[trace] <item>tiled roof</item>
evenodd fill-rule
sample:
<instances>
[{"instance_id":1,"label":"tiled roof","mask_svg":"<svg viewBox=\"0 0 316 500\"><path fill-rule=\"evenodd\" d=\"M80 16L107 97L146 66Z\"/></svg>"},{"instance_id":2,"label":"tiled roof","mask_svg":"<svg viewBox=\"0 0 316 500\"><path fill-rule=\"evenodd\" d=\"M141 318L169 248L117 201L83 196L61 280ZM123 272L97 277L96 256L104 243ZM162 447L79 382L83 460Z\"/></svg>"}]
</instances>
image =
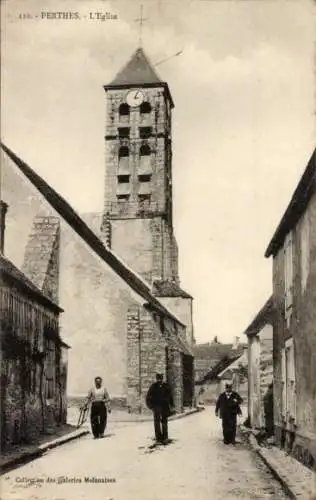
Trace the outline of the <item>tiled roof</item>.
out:
<instances>
[{"instance_id":1,"label":"tiled roof","mask_svg":"<svg viewBox=\"0 0 316 500\"><path fill-rule=\"evenodd\" d=\"M316 184L316 149L315 149L310 159L303 175L300 180L289 204L271 240L265 253L265 257L275 256L277 252L282 245L286 236L296 224L305 211L308 204L315 190Z\"/></svg>"},{"instance_id":2,"label":"tiled roof","mask_svg":"<svg viewBox=\"0 0 316 500\"><path fill-rule=\"evenodd\" d=\"M198 344L194 346L194 351L196 359L206 359L212 362L216 361L217 362L221 359L226 356L231 356L236 355L243 352L243 350L247 345L247 343L240 343L235 350L233 344L223 344L214 342L210 344Z\"/></svg>"},{"instance_id":3,"label":"tiled roof","mask_svg":"<svg viewBox=\"0 0 316 500\"><path fill-rule=\"evenodd\" d=\"M190 295L179 287L179 286L176 282L168 280L163 280L165 281L155 281L153 284L153 294L159 297L174 297L191 298L192 300L192 296Z\"/></svg>"},{"instance_id":4,"label":"tiled roof","mask_svg":"<svg viewBox=\"0 0 316 500\"><path fill-rule=\"evenodd\" d=\"M200 385L208 381L216 379L219 374L224 370L229 367L232 363L242 356L242 352L237 355L233 356L226 356L219 361L198 383L198 386L200 383Z\"/></svg>"},{"instance_id":5,"label":"tiled roof","mask_svg":"<svg viewBox=\"0 0 316 500\"><path fill-rule=\"evenodd\" d=\"M117 74L113 81L105 87L124 85L137 85L157 83L157 84L162 83L160 79L144 52L142 48L138 48L132 56L128 62Z\"/></svg>"},{"instance_id":6,"label":"tiled roof","mask_svg":"<svg viewBox=\"0 0 316 500\"><path fill-rule=\"evenodd\" d=\"M0 253L0 269L2 274L12 279L18 287L24 288L27 292L36 296L39 302L43 303L47 306L59 312L63 311L61 308L45 295L43 294L41 290L34 285L30 279L24 274L9 260Z\"/></svg>"}]
</instances>

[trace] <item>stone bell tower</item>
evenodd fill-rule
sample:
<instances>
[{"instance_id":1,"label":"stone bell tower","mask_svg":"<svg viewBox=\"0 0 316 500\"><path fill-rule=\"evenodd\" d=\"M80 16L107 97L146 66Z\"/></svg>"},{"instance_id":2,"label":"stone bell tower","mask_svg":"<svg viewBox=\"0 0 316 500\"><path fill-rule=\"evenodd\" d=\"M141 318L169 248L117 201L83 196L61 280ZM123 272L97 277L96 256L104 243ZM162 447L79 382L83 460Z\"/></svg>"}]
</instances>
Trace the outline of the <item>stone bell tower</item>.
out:
<instances>
[{"instance_id":1,"label":"stone bell tower","mask_svg":"<svg viewBox=\"0 0 316 500\"><path fill-rule=\"evenodd\" d=\"M110 84L104 86L106 94L106 119L105 142L106 158L105 181L105 198L102 227L108 246L150 284L158 280L167 280L178 284L178 257L177 246L173 232L172 209L172 110L174 106L168 84L160 79L143 50L139 48Z\"/></svg>"}]
</instances>

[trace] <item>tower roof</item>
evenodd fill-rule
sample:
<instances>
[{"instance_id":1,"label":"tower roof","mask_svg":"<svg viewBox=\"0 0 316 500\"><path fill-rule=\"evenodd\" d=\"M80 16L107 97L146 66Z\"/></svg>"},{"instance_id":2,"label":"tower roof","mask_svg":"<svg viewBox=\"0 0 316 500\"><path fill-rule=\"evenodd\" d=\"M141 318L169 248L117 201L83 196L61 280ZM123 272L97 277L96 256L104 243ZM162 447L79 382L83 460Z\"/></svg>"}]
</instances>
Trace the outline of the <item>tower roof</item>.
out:
<instances>
[{"instance_id":1,"label":"tower roof","mask_svg":"<svg viewBox=\"0 0 316 500\"><path fill-rule=\"evenodd\" d=\"M173 109L174 105L173 100L168 85L165 81L161 80L142 48L138 48L133 54L130 59L122 69L117 74L113 80L108 84L104 85L104 89L107 90L118 88L125 88L141 86L144 87L153 87L159 85L165 88Z\"/></svg>"},{"instance_id":2,"label":"tower roof","mask_svg":"<svg viewBox=\"0 0 316 500\"><path fill-rule=\"evenodd\" d=\"M142 48L138 48L124 67L119 71L114 79L108 86L125 85L132 85L151 84L155 83L158 84L162 82L150 62L148 58L145 54Z\"/></svg>"}]
</instances>

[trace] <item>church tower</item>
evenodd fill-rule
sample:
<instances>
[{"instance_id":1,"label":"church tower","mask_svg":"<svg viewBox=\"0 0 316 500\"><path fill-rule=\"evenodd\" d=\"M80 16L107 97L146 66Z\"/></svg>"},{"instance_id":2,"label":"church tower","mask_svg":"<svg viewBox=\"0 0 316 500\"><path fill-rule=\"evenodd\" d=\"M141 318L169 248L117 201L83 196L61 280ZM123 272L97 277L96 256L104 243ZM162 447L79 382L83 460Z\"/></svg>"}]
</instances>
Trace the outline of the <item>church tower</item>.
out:
<instances>
[{"instance_id":1,"label":"church tower","mask_svg":"<svg viewBox=\"0 0 316 500\"><path fill-rule=\"evenodd\" d=\"M110 84L104 86L106 94L106 121L105 142L106 156L105 199L102 228L108 246L135 271L151 284L157 281L168 281L178 284L178 253L173 231L172 208L172 110L174 105L168 84L160 79L143 50L139 48Z\"/></svg>"}]
</instances>

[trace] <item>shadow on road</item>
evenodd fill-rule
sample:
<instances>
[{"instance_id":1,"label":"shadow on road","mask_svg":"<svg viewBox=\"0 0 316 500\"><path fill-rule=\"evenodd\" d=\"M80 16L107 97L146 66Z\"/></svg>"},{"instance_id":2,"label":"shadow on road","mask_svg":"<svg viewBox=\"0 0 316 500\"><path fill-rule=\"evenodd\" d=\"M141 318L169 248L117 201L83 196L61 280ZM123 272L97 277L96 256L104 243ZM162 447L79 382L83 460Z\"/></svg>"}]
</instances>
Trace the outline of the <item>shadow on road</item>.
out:
<instances>
[{"instance_id":1,"label":"shadow on road","mask_svg":"<svg viewBox=\"0 0 316 500\"><path fill-rule=\"evenodd\" d=\"M148 446L139 446L138 449L141 450L145 450L144 452L145 454L152 453L156 451L160 450L171 444L175 442L177 440L172 439L168 439L167 441L163 443L159 443L155 442L152 444Z\"/></svg>"}]
</instances>

